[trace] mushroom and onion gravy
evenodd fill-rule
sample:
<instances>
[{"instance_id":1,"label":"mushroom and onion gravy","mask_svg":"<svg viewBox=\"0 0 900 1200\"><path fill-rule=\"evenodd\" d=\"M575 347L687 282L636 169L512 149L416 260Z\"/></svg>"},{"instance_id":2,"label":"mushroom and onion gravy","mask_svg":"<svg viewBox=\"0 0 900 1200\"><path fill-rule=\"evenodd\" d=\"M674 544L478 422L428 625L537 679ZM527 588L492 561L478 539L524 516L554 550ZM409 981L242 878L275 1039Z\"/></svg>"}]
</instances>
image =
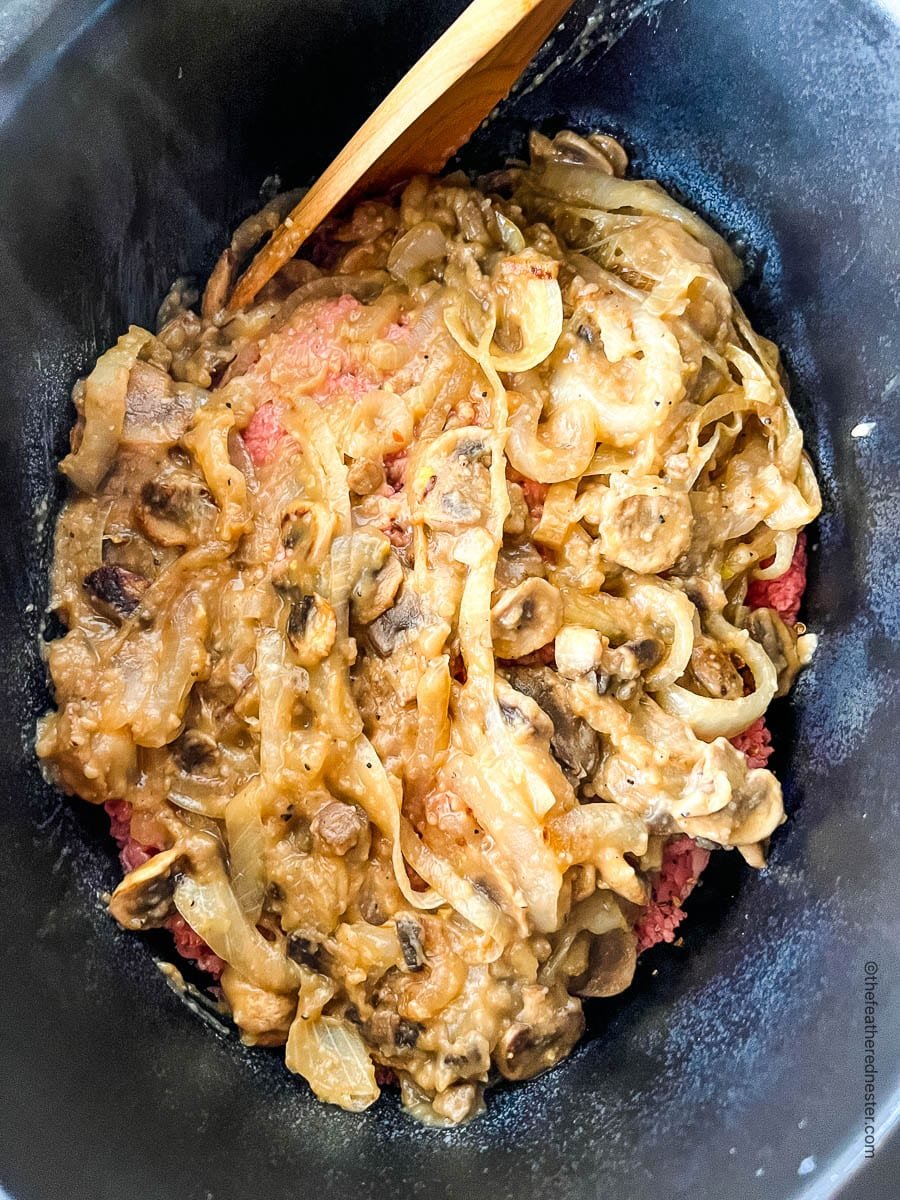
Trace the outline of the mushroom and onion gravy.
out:
<instances>
[{"instance_id":1,"label":"mushroom and onion gravy","mask_svg":"<svg viewBox=\"0 0 900 1200\"><path fill-rule=\"evenodd\" d=\"M228 309L236 275L250 252L288 213L293 197L279 197L237 230L200 299L180 282L164 301L156 334L133 326L74 390L78 419L63 468L74 488L58 522L51 602L68 631L46 648L57 708L41 721L37 748L51 780L116 814L128 869L109 906L125 928L186 930L247 1042L278 1046L320 1098L356 1110L372 1104L385 1080L399 1081L404 1105L424 1119L458 1124L477 1112L493 1079L527 1079L563 1059L583 1032L582 997L614 995L632 981L641 925L667 855L734 847L755 867L784 815L778 780L732 745L790 685L814 642L802 627L748 601L748 588L784 575L820 500L773 345L755 334L733 295L741 270L727 243L652 182L624 179L625 153L609 137L533 136L531 162L483 180L415 178L391 199L362 201L345 219L328 221L242 312Z\"/></svg>"}]
</instances>

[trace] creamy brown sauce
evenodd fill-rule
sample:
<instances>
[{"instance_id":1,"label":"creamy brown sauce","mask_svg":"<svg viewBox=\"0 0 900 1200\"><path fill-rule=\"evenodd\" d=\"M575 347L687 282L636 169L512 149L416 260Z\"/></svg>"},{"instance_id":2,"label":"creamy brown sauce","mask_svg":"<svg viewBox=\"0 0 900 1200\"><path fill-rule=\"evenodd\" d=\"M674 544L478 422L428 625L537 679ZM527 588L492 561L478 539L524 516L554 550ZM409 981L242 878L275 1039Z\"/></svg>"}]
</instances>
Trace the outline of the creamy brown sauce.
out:
<instances>
[{"instance_id":1,"label":"creamy brown sauce","mask_svg":"<svg viewBox=\"0 0 900 1200\"><path fill-rule=\"evenodd\" d=\"M173 290L155 334L132 328L77 388L73 451L61 465L75 486L58 522L52 603L69 631L47 648L57 708L41 721L37 750L54 782L91 802L128 801L131 837L148 851L112 895L111 913L129 929L163 925L178 913L223 961L223 996L247 1042L279 1046L320 1098L358 1110L378 1096L374 1063L399 1077L404 1103L420 1117L456 1124L480 1110L484 1085L498 1075L524 1080L566 1056L583 1030L580 997L622 991L635 970L635 932L666 842L679 835L738 850L755 866L784 814L778 782L730 745L787 688L811 648L801 629L745 604L748 581L787 569L798 531L818 514L819 497L772 345L754 334L733 296L740 270L725 242L651 183L623 180L624 154L614 142L533 138L533 164L477 189L461 178L411 181L395 203L365 201L343 222L332 221L259 295L252 309L229 318L224 310L241 258L290 208L283 199L241 229L214 273L198 314Z\"/></svg>"}]
</instances>

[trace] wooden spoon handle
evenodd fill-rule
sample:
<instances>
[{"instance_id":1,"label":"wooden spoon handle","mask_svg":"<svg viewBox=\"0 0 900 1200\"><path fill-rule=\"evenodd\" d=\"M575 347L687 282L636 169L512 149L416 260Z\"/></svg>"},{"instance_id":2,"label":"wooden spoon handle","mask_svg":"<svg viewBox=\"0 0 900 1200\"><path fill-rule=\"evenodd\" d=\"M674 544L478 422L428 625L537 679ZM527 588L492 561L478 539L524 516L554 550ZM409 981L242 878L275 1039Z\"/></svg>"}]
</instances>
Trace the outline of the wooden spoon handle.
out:
<instances>
[{"instance_id":1,"label":"wooden spoon handle","mask_svg":"<svg viewBox=\"0 0 900 1200\"><path fill-rule=\"evenodd\" d=\"M574 0L473 0L451 27L425 53L372 114L261 249L237 283L227 306L230 313L246 307L338 204L351 195L387 185L417 173L437 174L499 101L503 99Z\"/></svg>"}]
</instances>

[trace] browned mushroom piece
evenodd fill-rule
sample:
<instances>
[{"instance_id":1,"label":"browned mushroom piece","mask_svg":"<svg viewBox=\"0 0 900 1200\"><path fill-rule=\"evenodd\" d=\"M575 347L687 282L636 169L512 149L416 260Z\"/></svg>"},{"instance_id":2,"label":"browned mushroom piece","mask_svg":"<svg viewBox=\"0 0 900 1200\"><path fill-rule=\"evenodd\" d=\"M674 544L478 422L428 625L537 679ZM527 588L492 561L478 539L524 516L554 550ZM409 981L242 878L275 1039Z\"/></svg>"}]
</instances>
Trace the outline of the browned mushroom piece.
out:
<instances>
[{"instance_id":1,"label":"browned mushroom piece","mask_svg":"<svg viewBox=\"0 0 900 1200\"><path fill-rule=\"evenodd\" d=\"M368 1041L391 1052L408 1053L415 1048L424 1027L421 1023L401 1018L394 1008L377 1007L365 1024L365 1030Z\"/></svg>"},{"instance_id":2,"label":"browned mushroom piece","mask_svg":"<svg viewBox=\"0 0 900 1200\"><path fill-rule=\"evenodd\" d=\"M313 835L325 851L342 857L356 846L368 825L368 819L358 806L335 800L327 803L313 817L310 828Z\"/></svg>"},{"instance_id":3,"label":"browned mushroom piece","mask_svg":"<svg viewBox=\"0 0 900 1200\"><path fill-rule=\"evenodd\" d=\"M93 606L100 614L118 622L131 615L137 608L144 593L149 586L149 581L146 577L120 566L106 564L89 573L84 580L84 585Z\"/></svg>"},{"instance_id":4,"label":"browned mushroom piece","mask_svg":"<svg viewBox=\"0 0 900 1200\"><path fill-rule=\"evenodd\" d=\"M785 696L790 689L801 666L797 650L797 631L785 623L773 608L759 608L752 611L745 619L744 625L752 637L763 647L775 668L778 678L778 688L775 696Z\"/></svg>"},{"instance_id":5,"label":"browned mushroom piece","mask_svg":"<svg viewBox=\"0 0 900 1200\"><path fill-rule=\"evenodd\" d=\"M365 459L361 458L352 463L347 472L347 482L349 490L357 496L368 496L375 492L384 485L386 476L381 462L371 459Z\"/></svg>"},{"instance_id":6,"label":"browned mushroom piece","mask_svg":"<svg viewBox=\"0 0 900 1200\"><path fill-rule=\"evenodd\" d=\"M127 874L114 891L109 902L109 912L126 929L138 931L162 926L165 921L174 911L173 896L177 876L185 867L187 860L183 851L177 847L156 854L145 863Z\"/></svg>"},{"instance_id":7,"label":"browned mushroom piece","mask_svg":"<svg viewBox=\"0 0 900 1200\"><path fill-rule=\"evenodd\" d=\"M211 534L218 512L209 491L199 479L188 471L177 469L164 474L161 478L147 481L142 488L139 500L135 505L135 520L140 529L157 545L177 547L195 545Z\"/></svg>"},{"instance_id":8,"label":"browned mushroom piece","mask_svg":"<svg viewBox=\"0 0 900 1200\"><path fill-rule=\"evenodd\" d=\"M570 679L588 677L601 695L611 692L618 700L628 700L637 693L642 673L651 669L661 660L665 652L664 643L659 639L647 636L615 647L610 646L608 638L595 630L584 626L568 625L560 631L555 644L556 667L560 674Z\"/></svg>"},{"instance_id":9,"label":"browned mushroom piece","mask_svg":"<svg viewBox=\"0 0 900 1200\"><path fill-rule=\"evenodd\" d=\"M495 586L499 589L510 589L520 584L529 577L546 575L546 565L537 547L527 541L521 544L505 544L499 552L495 574Z\"/></svg>"},{"instance_id":10,"label":"browned mushroom piece","mask_svg":"<svg viewBox=\"0 0 900 1200\"><path fill-rule=\"evenodd\" d=\"M414 973L422 970L426 964L427 960L424 947L424 937L421 924L413 917L405 915L398 915L395 920L396 930L402 953L405 967L409 971Z\"/></svg>"},{"instance_id":11,"label":"browned mushroom piece","mask_svg":"<svg viewBox=\"0 0 900 1200\"><path fill-rule=\"evenodd\" d=\"M173 755L179 766L186 772L190 773L212 765L218 753L218 743L211 735L201 730L190 728L184 731L173 745Z\"/></svg>"},{"instance_id":12,"label":"browned mushroom piece","mask_svg":"<svg viewBox=\"0 0 900 1200\"><path fill-rule=\"evenodd\" d=\"M437 1094L431 1103L432 1110L438 1117L452 1125L461 1125L476 1115L483 1106L482 1087L477 1084L467 1082L454 1084Z\"/></svg>"},{"instance_id":13,"label":"browned mushroom piece","mask_svg":"<svg viewBox=\"0 0 900 1200\"><path fill-rule=\"evenodd\" d=\"M534 699L515 688L504 679L498 676L495 683L495 693L501 714L506 724L519 733L528 735L533 734L547 742L553 737L554 731L553 721Z\"/></svg>"},{"instance_id":14,"label":"browned mushroom piece","mask_svg":"<svg viewBox=\"0 0 900 1200\"><path fill-rule=\"evenodd\" d=\"M491 610L491 627L495 652L501 658L516 659L540 649L552 641L561 628L563 619L563 605L559 590L542 577L532 577L501 594Z\"/></svg>"},{"instance_id":15,"label":"browned mushroom piece","mask_svg":"<svg viewBox=\"0 0 900 1200\"><path fill-rule=\"evenodd\" d=\"M632 930L613 929L592 939L589 954L588 970L570 986L574 994L584 997L608 997L616 995L628 988L632 981L637 961L636 938Z\"/></svg>"},{"instance_id":16,"label":"browned mushroom piece","mask_svg":"<svg viewBox=\"0 0 900 1200\"><path fill-rule=\"evenodd\" d=\"M475 435L484 432L465 429L447 431L438 441L442 443L441 452L434 456L434 473L424 487L420 502L422 516L426 524L433 530L459 534L468 527L485 523L491 508L491 490L490 475L491 451L484 437Z\"/></svg>"},{"instance_id":17,"label":"browned mushroom piece","mask_svg":"<svg viewBox=\"0 0 900 1200\"><path fill-rule=\"evenodd\" d=\"M493 1055L498 1070L506 1078L512 1080L529 1079L552 1067L569 1053L584 1029L584 1017L579 1000L568 996L554 1004L550 1002L546 989L534 985L523 988L523 1008L500 1038Z\"/></svg>"}]
</instances>

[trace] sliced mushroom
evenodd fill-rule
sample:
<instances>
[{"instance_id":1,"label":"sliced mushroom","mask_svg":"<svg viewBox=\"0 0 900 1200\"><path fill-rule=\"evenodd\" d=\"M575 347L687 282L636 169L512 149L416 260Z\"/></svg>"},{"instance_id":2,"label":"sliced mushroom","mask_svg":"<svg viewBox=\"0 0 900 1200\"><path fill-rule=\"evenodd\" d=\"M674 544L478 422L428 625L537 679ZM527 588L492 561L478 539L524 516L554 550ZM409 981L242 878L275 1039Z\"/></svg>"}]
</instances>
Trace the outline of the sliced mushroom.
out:
<instances>
[{"instance_id":1,"label":"sliced mushroom","mask_svg":"<svg viewBox=\"0 0 900 1200\"><path fill-rule=\"evenodd\" d=\"M601 695L611 691L618 699L627 700L637 693L642 672L650 669L659 662L665 651L662 642L655 638L645 638L616 647L611 647L606 637L587 627L579 626L566 626L557 637L555 645L556 666L561 675L575 680L589 675Z\"/></svg>"},{"instance_id":2,"label":"sliced mushroom","mask_svg":"<svg viewBox=\"0 0 900 1200\"><path fill-rule=\"evenodd\" d=\"M571 989L574 994L584 997L608 997L616 995L627 989L632 981L637 961L636 938L631 929L613 929L592 939L589 955L589 964L587 972L572 984Z\"/></svg>"},{"instance_id":3,"label":"sliced mushroom","mask_svg":"<svg viewBox=\"0 0 900 1200\"><path fill-rule=\"evenodd\" d=\"M295 931L288 936L286 950L288 957L299 964L306 966L313 970L318 971L322 970L321 948L320 944L315 938L304 936L303 932Z\"/></svg>"},{"instance_id":4,"label":"sliced mushroom","mask_svg":"<svg viewBox=\"0 0 900 1200\"><path fill-rule=\"evenodd\" d=\"M598 491L596 509L585 516L586 522L597 525L598 535L604 555L614 562L639 574L656 574L671 567L690 547L694 516L687 493L676 492L657 479L629 480L623 475L611 475L610 487Z\"/></svg>"},{"instance_id":5,"label":"sliced mushroom","mask_svg":"<svg viewBox=\"0 0 900 1200\"><path fill-rule=\"evenodd\" d=\"M431 1102L430 1108L438 1118L452 1126L461 1126L484 1109L483 1094L483 1085L467 1082L452 1085L437 1094Z\"/></svg>"},{"instance_id":6,"label":"sliced mushroom","mask_svg":"<svg viewBox=\"0 0 900 1200\"><path fill-rule=\"evenodd\" d=\"M426 964L423 933L420 923L413 917L401 915L395 919L396 930L404 961L407 970L414 973L422 970Z\"/></svg>"},{"instance_id":7,"label":"sliced mushroom","mask_svg":"<svg viewBox=\"0 0 900 1200\"><path fill-rule=\"evenodd\" d=\"M510 1024L500 1039L494 1052L494 1060L500 1073L509 1080L529 1079L552 1067L569 1053L584 1029L584 1019L580 1003L573 997L567 997L559 1007L554 1006L546 999L540 1004L526 1002L517 1020ZM545 992L543 988L527 988L522 990Z\"/></svg>"},{"instance_id":8,"label":"sliced mushroom","mask_svg":"<svg viewBox=\"0 0 900 1200\"><path fill-rule=\"evenodd\" d=\"M186 729L173 745L173 755L181 768L186 772L190 773L212 765L218 753L218 742L209 734L197 729Z\"/></svg>"},{"instance_id":9,"label":"sliced mushroom","mask_svg":"<svg viewBox=\"0 0 900 1200\"><path fill-rule=\"evenodd\" d=\"M327 852L342 856L355 847L368 825L368 819L361 809L355 805L335 800L325 804L316 814L311 823L311 832L321 846Z\"/></svg>"},{"instance_id":10,"label":"sliced mushroom","mask_svg":"<svg viewBox=\"0 0 900 1200\"><path fill-rule=\"evenodd\" d=\"M576 784L593 775L599 765L600 755L600 737L586 722L572 713L568 706L565 681L548 667L512 667L506 671L506 676L513 688L534 700L552 721L551 751L571 781Z\"/></svg>"},{"instance_id":11,"label":"sliced mushroom","mask_svg":"<svg viewBox=\"0 0 900 1200\"><path fill-rule=\"evenodd\" d=\"M533 733L549 742L554 732L553 722L534 699L513 687L499 676L495 684L495 691L501 715L506 723L515 730L528 733Z\"/></svg>"},{"instance_id":12,"label":"sliced mushroom","mask_svg":"<svg viewBox=\"0 0 900 1200\"><path fill-rule=\"evenodd\" d=\"M485 440L483 430L473 427L463 427L445 432L430 444L427 458L414 464L413 470L407 472L407 478L413 480L412 497L425 523L433 530L459 534L466 528L484 523L491 508L491 484L490 477L491 451Z\"/></svg>"},{"instance_id":13,"label":"sliced mushroom","mask_svg":"<svg viewBox=\"0 0 900 1200\"><path fill-rule=\"evenodd\" d=\"M135 931L159 927L174 912L173 896L177 876L186 864L186 857L181 849L173 848L157 854L135 870L128 873L112 894L108 906L111 914L124 928Z\"/></svg>"},{"instance_id":14,"label":"sliced mushroom","mask_svg":"<svg viewBox=\"0 0 900 1200\"><path fill-rule=\"evenodd\" d=\"M84 580L84 586L90 597L92 604L100 614L118 622L130 615L136 610L144 593L149 585L149 580L141 575L118 565L104 565L89 573Z\"/></svg>"},{"instance_id":15,"label":"sliced mushroom","mask_svg":"<svg viewBox=\"0 0 900 1200\"><path fill-rule=\"evenodd\" d=\"M144 484L139 501L135 506L135 522L151 540L162 546L185 546L198 543L211 533L218 511L208 490L200 480L188 471L177 470Z\"/></svg>"},{"instance_id":16,"label":"sliced mushroom","mask_svg":"<svg viewBox=\"0 0 900 1200\"><path fill-rule=\"evenodd\" d=\"M375 1009L371 1016L365 1023L366 1036L373 1044L388 1047L393 1051L410 1051L414 1049L424 1028L422 1024L401 1018L393 1008L380 1007Z\"/></svg>"},{"instance_id":17,"label":"sliced mushroom","mask_svg":"<svg viewBox=\"0 0 900 1200\"><path fill-rule=\"evenodd\" d=\"M495 573L495 586L499 589L511 589L530 577L544 577L546 569L544 561L538 549L530 541L519 545L504 545L499 552Z\"/></svg>"},{"instance_id":18,"label":"sliced mushroom","mask_svg":"<svg viewBox=\"0 0 900 1200\"><path fill-rule=\"evenodd\" d=\"M335 642L337 628L336 615L332 607L319 595L313 593L304 595L292 602L287 625L287 634L300 666L307 668L314 666L328 656Z\"/></svg>"},{"instance_id":19,"label":"sliced mushroom","mask_svg":"<svg viewBox=\"0 0 900 1200\"><path fill-rule=\"evenodd\" d=\"M352 574L356 580L351 591L351 607L353 618L360 624L369 625L391 606L403 581L403 570L398 558L392 551L390 542L384 534L361 531L353 536L351 556Z\"/></svg>"},{"instance_id":20,"label":"sliced mushroom","mask_svg":"<svg viewBox=\"0 0 900 1200\"><path fill-rule=\"evenodd\" d=\"M744 622L745 627L753 638L763 647L776 670L778 677L778 685L776 696L783 696L788 693L802 665L797 648L797 631L785 623L773 608L760 608L751 612Z\"/></svg>"},{"instance_id":21,"label":"sliced mushroom","mask_svg":"<svg viewBox=\"0 0 900 1200\"><path fill-rule=\"evenodd\" d=\"M401 594L399 600L368 626L368 638L378 654L383 657L388 657L404 639L406 634L420 626L422 622L422 612L419 597L411 590L404 590Z\"/></svg>"},{"instance_id":22,"label":"sliced mushroom","mask_svg":"<svg viewBox=\"0 0 900 1200\"><path fill-rule=\"evenodd\" d=\"M348 469L347 476L347 482L349 490L359 496L367 496L376 492L384 485L386 477L384 468L380 462L373 459L361 459L356 460Z\"/></svg>"},{"instance_id":23,"label":"sliced mushroom","mask_svg":"<svg viewBox=\"0 0 900 1200\"><path fill-rule=\"evenodd\" d=\"M562 597L557 589L545 579L534 577L525 580L517 586L503 593L494 605L491 612L491 626L495 652L501 658L516 659L539 649L552 641L562 626L563 616Z\"/></svg>"},{"instance_id":24,"label":"sliced mushroom","mask_svg":"<svg viewBox=\"0 0 900 1200\"><path fill-rule=\"evenodd\" d=\"M695 679L710 697L717 699L738 699L744 694L744 682L728 651L713 639L701 634L695 636L690 662L691 671Z\"/></svg>"}]
</instances>

